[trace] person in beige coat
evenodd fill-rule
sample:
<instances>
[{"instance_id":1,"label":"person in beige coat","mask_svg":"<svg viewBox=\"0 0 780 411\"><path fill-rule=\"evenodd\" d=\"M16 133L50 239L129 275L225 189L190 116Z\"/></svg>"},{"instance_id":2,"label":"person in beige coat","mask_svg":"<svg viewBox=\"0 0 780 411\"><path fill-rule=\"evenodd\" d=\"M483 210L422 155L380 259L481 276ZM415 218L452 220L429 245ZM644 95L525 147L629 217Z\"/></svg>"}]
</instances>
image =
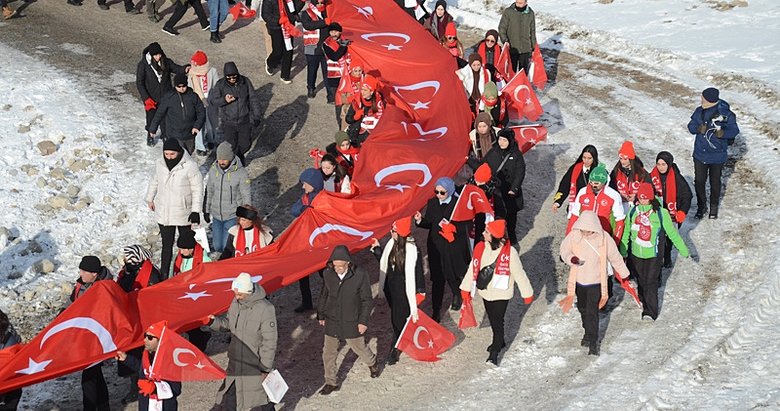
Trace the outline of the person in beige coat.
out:
<instances>
[{"instance_id":1,"label":"person in beige coat","mask_svg":"<svg viewBox=\"0 0 780 411\"><path fill-rule=\"evenodd\" d=\"M567 295L560 303L565 313L571 309L575 295L577 299L577 308L581 315L582 327L586 331L580 345L589 347L589 355L599 355L600 347L599 338L599 309L605 305L608 299L607 285L608 263L615 269L615 274L627 279L629 272L617 247L610 234L606 233L601 226L598 216L593 211L583 211L573 226L571 231L564 239L560 247L560 255L563 261L571 267L567 285Z\"/></svg>"},{"instance_id":2,"label":"person in beige coat","mask_svg":"<svg viewBox=\"0 0 780 411\"><path fill-rule=\"evenodd\" d=\"M533 299L534 292L523 268L517 250L509 244L506 235L506 220L498 219L487 224L483 235L484 241L477 244L474 249L473 260L460 285L461 294L464 301L470 301L475 293L482 297L493 334L492 343L487 349L489 355L487 362L498 367L498 355L505 346L504 335L504 318L509 300L513 298L514 290L513 284L517 285L525 304L530 304ZM492 266L493 276L483 277L490 282L483 284L482 277L479 273L484 269L489 271Z\"/></svg>"},{"instance_id":3,"label":"person in beige coat","mask_svg":"<svg viewBox=\"0 0 780 411\"><path fill-rule=\"evenodd\" d=\"M191 224L200 224L200 214L202 206L203 180L197 164L179 144L177 140L171 138L166 140L163 147L163 155L155 164L155 171L150 182L145 198L150 210L155 212L156 220L159 226L162 243L160 272L164 279L169 277L176 231L180 234L185 230L191 230Z\"/></svg>"},{"instance_id":4,"label":"person in beige coat","mask_svg":"<svg viewBox=\"0 0 780 411\"><path fill-rule=\"evenodd\" d=\"M216 398L217 408L232 410L274 410L274 404L269 402L262 383L268 373L273 370L278 335L277 330L275 308L267 298L264 288L258 284L254 284L249 273L241 273L233 282L231 287L235 295L226 315L216 317L211 315L211 328L216 331L231 331L231 336L228 351L228 361L227 376L220 387Z\"/></svg>"}]
</instances>

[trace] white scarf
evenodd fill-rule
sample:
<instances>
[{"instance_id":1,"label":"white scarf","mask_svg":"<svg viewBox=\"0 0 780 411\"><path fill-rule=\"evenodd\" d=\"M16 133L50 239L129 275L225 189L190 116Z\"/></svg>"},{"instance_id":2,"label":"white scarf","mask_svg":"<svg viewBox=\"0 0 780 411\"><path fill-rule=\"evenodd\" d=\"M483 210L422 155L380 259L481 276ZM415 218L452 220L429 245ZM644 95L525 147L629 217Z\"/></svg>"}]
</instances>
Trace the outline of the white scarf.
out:
<instances>
[{"instance_id":1,"label":"white scarf","mask_svg":"<svg viewBox=\"0 0 780 411\"><path fill-rule=\"evenodd\" d=\"M162 73L157 71L155 68L154 64L152 64L152 58L151 54L147 52L146 57L147 62L154 72L157 78L159 84L160 83L162 82Z\"/></svg>"},{"instance_id":2,"label":"white scarf","mask_svg":"<svg viewBox=\"0 0 780 411\"><path fill-rule=\"evenodd\" d=\"M405 275L405 292L409 306L412 319L415 323L418 318L416 300L416 285L415 280L416 278L415 271L418 254L417 248L414 242L407 240L406 247L406 254L404 271ZM380 271L379 284L379 295L384 298L384 288L389 260L389 255L394 245L394 241L391 236L382 253L379 265Z\"/></svg>"}]
</instances>

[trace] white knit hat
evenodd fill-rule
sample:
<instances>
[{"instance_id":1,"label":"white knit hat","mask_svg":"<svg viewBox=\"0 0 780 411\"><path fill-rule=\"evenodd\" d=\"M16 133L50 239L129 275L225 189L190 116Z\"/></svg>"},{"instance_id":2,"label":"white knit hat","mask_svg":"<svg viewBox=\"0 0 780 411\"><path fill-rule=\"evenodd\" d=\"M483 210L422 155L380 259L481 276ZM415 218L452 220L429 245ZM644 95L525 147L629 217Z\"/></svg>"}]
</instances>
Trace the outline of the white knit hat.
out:
<instances>
[{"instance_id":1,"label":"white knit hat","mask_svg":"<svg viewBox=\"0 0 780 411\"><path fill-rule=\"evenodd\" d=\"M240 273L233 281L231 287L234 291L246 294L251 294L254 290L254 285L251 278L250 274L246 273Z\"/></svg>"}]
</instances>

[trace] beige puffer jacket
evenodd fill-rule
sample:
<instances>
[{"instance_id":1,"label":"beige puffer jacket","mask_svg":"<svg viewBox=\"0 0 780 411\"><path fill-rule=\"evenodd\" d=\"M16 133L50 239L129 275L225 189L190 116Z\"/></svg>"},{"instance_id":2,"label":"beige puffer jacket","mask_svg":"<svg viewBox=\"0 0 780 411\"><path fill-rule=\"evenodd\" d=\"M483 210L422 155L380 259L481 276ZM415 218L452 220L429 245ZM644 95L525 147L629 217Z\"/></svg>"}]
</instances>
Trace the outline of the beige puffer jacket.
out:
<instances>
[{"instance_id":1,"label":"beige puffer jacket","mask_svg":"<svg viewBox=\"0 0 780 411\"><path fill-rule=\"evenodd\" d=\"M202 209L203 178L195 161L184 150L182 159L172 170L168 169L162 156L155 162L155 171L150 182L145 199L147 203L154 202L156 218L158 224L169 226L189 226L188 216L193 212L200 213Z\"/></svg>"}]
</instances>

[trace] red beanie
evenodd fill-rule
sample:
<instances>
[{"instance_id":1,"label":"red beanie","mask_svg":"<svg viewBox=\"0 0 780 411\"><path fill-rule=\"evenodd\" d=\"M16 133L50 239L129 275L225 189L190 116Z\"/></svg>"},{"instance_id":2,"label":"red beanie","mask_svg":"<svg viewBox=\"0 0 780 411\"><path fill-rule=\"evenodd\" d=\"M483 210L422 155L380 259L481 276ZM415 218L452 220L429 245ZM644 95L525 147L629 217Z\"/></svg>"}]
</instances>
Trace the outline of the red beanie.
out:
<instances>
[{"instance_id":1,"label":"red beanie","mask_svg":"<svg viewBox=\"0 0 780 411\"><path fill-rule=\"evenodd\" d=\"M633 143L629 141L624 141L619 151L619 155L623 155L632 160L636 158L636 156L634 148Z\"/></svg>"},{"instance_id":2,"label":"red beanie","mask_svg":"<svg viewBox=\"0 0 780 411\"><path fill-rule=\"evenodd\" d=\"M445 30L445 36L450 36L457 37L457 32L456 27L454 22L449 22L446 27Z\"/></svg>"},{"instance_id":3,"label":"red beanie","mask_svg":"<svg viewBox=\"0 0 780 411\"><path fill-rule=\"evenodd\" d=\"M637 198L640 200L652 200L654 197L654 191L653 187L650 183L644 182L641 183L637 192Z\"/></svg>"},{"instance_id":4,"label":"red beanie","mask_svg":"<svg viewBox=\"0 0 780 411\"><path fill-rule=\"evenodd\" d=\"M369 75L365 75L363 79L362 85L363 85L369 88L372 92L376 90L378 82L376 78L373 76Z\"/></svg>"},{"instance_id":5,"label":"red beanie","mask_svg":"<svg viewBox=\"0 0 780 411\"><path fill-rule=\"evenodd\" d=\"M489 233L495 238L504 238L506 231L506 221L502 219L498 219L486 224L486 228Z\"/></svg>"},{"instance_id":6,"label":"red beanie","mask_svg":"<svg viewBox=\"0 0 780 411\"><path fill-rule=\"evenodd\" d=\"M193 55L191 58L191 61L196 64L200 66L205 65L208 61L207 55L201 50L197 50Z\"/></svg>"},{"instance_id":7,"label":"red beanie","mask_svg":"<svg viewBox=\"0 0 780 411\"><path fill-rule=\"evenodd\" d=\"M164 320L153 324L148 327L146 331L146 334L152 335L156 337L160 338L161 335L164 328L168 327L168 321Z\"/></svg>"},{"instance_id":8,"label":"red beanie","mask_svg":"<svg viewBox=\"0 0 780 411\"><path fill-rule=\"evenodd\" d=\"M403 237L408 237L411 233L411 227L412 217L406 217L395 221L393 224L393 228L397 234Z\"/></svg>"},{"instance_id":9,"label":"red beanie","mask_svg":"<svg viewBox=\"0 0 780 411\"><path fill-rule=\"evenodd\" d=\"M474 173L474 178L475 182L480 183L486 183L490 181L492 174L490 167L487 163L483 163Z\"/></svg>"},{"instance_id":10,"label":"red beanie","mask_svg":"<svg viewBox=\"0 0 780 411\"><path fill-rule=\"evenodd\" d=\"M358 57L354 55L353 55L349 58L351 58L349 66L350 66L350 70L357 68L362 68L365 72L365 66L362 60Z\"/></svg>"}]
</instances>

